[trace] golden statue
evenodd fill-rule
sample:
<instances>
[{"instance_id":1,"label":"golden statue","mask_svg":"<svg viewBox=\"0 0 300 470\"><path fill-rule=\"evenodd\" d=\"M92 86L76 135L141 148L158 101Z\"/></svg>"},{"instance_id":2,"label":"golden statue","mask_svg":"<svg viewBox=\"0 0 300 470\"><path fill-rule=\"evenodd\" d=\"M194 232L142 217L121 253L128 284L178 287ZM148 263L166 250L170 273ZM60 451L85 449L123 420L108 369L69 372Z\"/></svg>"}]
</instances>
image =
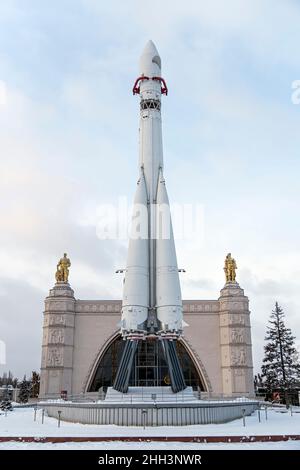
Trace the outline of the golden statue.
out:
<instances>
[{"instance_id":1,"label":"golden statue","mask_svg":"<svg viewBox=\"0 0 300 470\"><path fill-rule=\"evenodd\" d=\"M224 270L226 278L226 282L235 282L236 280L236 271L237 267L235 259L231 257L231 253L228 253L225 259L225 263Z\"/></svg>"},{"instance_id":2,"label":"golden statue","mask_svg":"<svg viewBox=\"0 0 300 470\"><path fill-rule=\"evenodd\" d=\"M67 257L67 253L64 253L64 257L60 259L57 265L57 270L55 276L57 282L62 282L67 283L68 281L69 272L69 268L71 265L70 259Z\"/></svg>"}]
</instances>

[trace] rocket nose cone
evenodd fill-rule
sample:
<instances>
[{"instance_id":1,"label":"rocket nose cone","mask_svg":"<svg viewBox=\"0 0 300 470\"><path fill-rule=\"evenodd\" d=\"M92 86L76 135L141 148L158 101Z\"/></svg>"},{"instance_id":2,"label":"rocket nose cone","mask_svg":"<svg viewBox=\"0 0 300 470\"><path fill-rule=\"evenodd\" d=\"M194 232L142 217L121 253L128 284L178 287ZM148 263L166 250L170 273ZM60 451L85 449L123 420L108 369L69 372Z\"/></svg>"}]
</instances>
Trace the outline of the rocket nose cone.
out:
<instances>
[{"instance_id":1,"label":"rocket nose cone","mask_svg":"<svg viewBox=\"0 0 300 470\"><path fill-rule=\"evenodd\" d=\"M159 56L159 54L155 45L152 40L149 40L146 44L143 50L142 55L147 54L151 54Z\"/></svg>"},{"instance_id":2,"label":"rocket nose cone","mask_svg":"<svg viewBox=\"0 0 300 470\"><path fill-rule=\"evenodd\" d=\"M140 73L141 75L150 76L161 76L161 59L154 43L150 39L145 46L141 55L139 63Z\"/></svg>"}]
</instances>

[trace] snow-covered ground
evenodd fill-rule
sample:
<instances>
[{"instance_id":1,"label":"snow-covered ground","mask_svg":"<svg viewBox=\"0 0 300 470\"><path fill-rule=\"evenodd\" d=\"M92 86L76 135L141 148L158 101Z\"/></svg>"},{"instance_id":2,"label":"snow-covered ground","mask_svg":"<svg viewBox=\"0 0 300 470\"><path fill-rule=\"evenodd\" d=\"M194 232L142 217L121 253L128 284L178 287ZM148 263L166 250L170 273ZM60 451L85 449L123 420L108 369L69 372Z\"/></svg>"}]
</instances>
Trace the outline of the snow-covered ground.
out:
<instances>
[{"instance_id":1,"label":"snow-covered ground","mask_svg":"<svg viewBox=\"0 0 300 470\"><path fill-rule=\"evenodd\" d=\"M107 426L89 425L61 422L62 427L58 428L56 419L45 416L44 424L42 424L42 410L37 411L37 420L34 422L34 410L30 408L16 409L6 415L0 415L0 436L27 436L44 437L48 436L97 437L121 436L119 437L134 436L142 437L153 436L241 436L266 435L291 435L300 434L300 409L295 409L292 417L288 411L268 410L268 420L266 421L264 412L261 412L261 423L259 423L257 412L246 418L246 427L243 427L243 420L236 420L226 424L199 425L179 427L149 427L145 429L138 427L123 427L112 425ZM300 449L300 441L292 441L269 443L229 443L207 444L172 442L131 442L111 441L113 442L67 443L52 444L46 443L18 443L12 442L0 443L0 450L17 448L24 449L96 449L100 450L125 449L229 449Z\"/></svg>"}]
</instances>

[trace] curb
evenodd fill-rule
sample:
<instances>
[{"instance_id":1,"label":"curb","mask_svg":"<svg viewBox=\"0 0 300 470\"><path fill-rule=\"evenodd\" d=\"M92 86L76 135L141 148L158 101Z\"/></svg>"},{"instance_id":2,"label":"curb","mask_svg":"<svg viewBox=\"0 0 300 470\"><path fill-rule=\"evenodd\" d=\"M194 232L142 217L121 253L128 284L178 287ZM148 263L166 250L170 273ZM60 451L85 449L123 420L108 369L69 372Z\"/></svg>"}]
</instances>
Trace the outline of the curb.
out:
<instances>
[{"instance_id":1,"label":"curb","mask_svg":"<svg viewBox=\"0 0 300 470\"><path fill-rule=\"evenodd\" d=\"M112 441L133 442L179 442L202 443L241 443L264 442L276 442L293 440L291 441L300 440L300 435L258 435L254 436L165 436L167 437L159 436L147 436L143 437L133 436L122 436L100 437L86 437L88 436L76 437L63 436L45 437L23 436L0 437L0 442L19 442L52 443L79 442L108 442Z\"/></svg>"}]
</instances>

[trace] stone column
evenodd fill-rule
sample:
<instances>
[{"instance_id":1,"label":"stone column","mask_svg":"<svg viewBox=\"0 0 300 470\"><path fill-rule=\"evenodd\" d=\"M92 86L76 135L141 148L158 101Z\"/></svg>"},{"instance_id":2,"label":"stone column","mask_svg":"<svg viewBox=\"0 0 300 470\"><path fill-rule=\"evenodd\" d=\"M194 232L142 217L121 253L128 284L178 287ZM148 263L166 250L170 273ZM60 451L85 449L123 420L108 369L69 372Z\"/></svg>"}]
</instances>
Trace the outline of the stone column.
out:
<instances>
[{"instance_id":1,"label":"stone column","mask_svg":"<svg viewBox=\"0 0 300 470\"><path fill-rule=\"evenodd\" d=\"M231 281L226 283L222 291L219 299L220 307L220 337L223 392L225 396L254 396L252 351L249 301L237 282Z\"/></svg>"},{"instance_id":2,"label":"stone column","mask_svg":"<svg viewBox=\"0 0 300 470\"><path fill-rule=\"evenodd\" d=\"M73 349L74 345L75 303L74 292L68 283L58 282L50 291L48 296L45 300L44 322L43 329L42 356L40 390L40 398L54 398L60 396L61 391L67 391L68 395L72 394Z\"/></svg>"}]
</instances>

